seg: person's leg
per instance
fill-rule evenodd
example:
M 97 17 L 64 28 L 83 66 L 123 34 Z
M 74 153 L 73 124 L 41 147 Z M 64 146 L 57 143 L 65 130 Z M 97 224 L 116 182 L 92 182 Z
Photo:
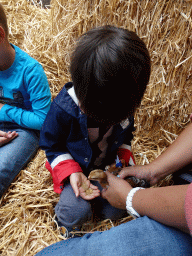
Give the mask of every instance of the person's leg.
M 18 134 L 18 136 L 7 144 L 3 145 L 0 149 L 0 198 L 6 190 L 7 190 L 11 183 L 14 179 L 35 154 L 36 153 L 39 146 L 39 139 L 36 132 L 35 132 L 31 130 L 19 128 L 17 126 L 13 125 L 9 124 L 1 125 L 0 130 L 3 130 L 7 132 L 10 131 L 16 131 Z
M 55 208 L 55 212 L 58 220 L 58 224 L 65 227 L 69 232 L 75 227 L 81 227 L 81 225 L 91 219 L 92 213 L 91 206 L 89 202 L 81 198 L 80 196 L 77 198 L 70 184 L 66 184 L 60 196 L 60 199 L 58 203 Z
M 74 238 L 59 242 L 48 247 L 35 255 L 38 256 L 63 256 L 67 255 L 90 256 L 130 256 L 134 255 L 138 256 L 145 255 L 165 256 L 170 255 L 179 256 L 183 255 L 187 256 L 191 255 L 192 249 L 192 239 L 189 235 L 170 227 L 168 227 L 146 217 L 142 217 L 110 229 L 110 230 L 102 232 L 96 232 L 92 234 L 87 234 L 80 238 Z
M 93 200 L 92 199 L 92 204 L 94 211 L 95 215 L 100 218 L 102 219 L 106 219 L 117 220 L 126 216 L 127 215 L 127 211 L 126 210 L 118 209 L 110 205 L 108 201 L 107 200 L 102 198 L 103 197 L 98 197 Z M 99 182 L 96 181 L 92 182 L 92 183 L 100 189 L 100 191 L 103 189 Z

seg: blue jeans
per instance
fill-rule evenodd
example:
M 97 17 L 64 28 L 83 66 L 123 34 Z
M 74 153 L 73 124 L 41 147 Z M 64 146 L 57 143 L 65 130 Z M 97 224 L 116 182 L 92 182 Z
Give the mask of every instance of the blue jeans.
M 87 201 L 81 198 L 80 196 L 77 198 L 70 184 L 66 184 L 60 196 L 60 199 L 58 203 L 55 208 L 55 212 L 57 216 L 58 221 L 60 225 L 65 227 L 70 231 L 71 231 L 73 227 L 79 227 L 84 223 L 91 219 L 92 213 L 92 208 L 96 215 L 102 219 L 109 219 L 116 220 L 125 216 L 126 215 L 126 211 L 112 207 L 108 202 L 108 201 L 102 198 L 103 197 L 98 197 L 90 201 Z M 97 182 L 94 181 L 93 184 L 97 186 L 101 191 L 102 189 L 101 185 Z
M 54 244 L 44 249 L 40 252 L 35 255 L 37 256 L 67 256 L 71 255 L 86 256 L 139 256 L 188 256 L 192 255 L 192 240 L 191 236 L 173 228 L 161 224 L 145 216 L 110 229 L 110 230 L 102 232 L 98 231 L 92 234 L 87 234 L 82 237 L 65 240 Z
M 15 124 L 7 122 L 0 122 L 0 130 L 7 132 L 10 131 L 15 131 L 18 133 L 18 137 L 17 137 L 8 143 L 0 147 L 0 199 L 3 194 L 8 188 L 13 180 L 31 159 L 35 154 L 39 146 L 39 132 L 32 130 L 23 128 Z

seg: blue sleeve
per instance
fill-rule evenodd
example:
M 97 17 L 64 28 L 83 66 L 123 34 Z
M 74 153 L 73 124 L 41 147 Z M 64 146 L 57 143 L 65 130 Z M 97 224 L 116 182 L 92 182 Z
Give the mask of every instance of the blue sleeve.
M 39 63 L 34 64 L 36 65 L 32 65 L 26 68 L 24 78 L 26 90 L 30 97 L 31 107 L 31 111 L 27 110 L 13 106 L 5 104 L 0 111 L 1 115 L 1 121 L 15 122 L 16 123 L 23 127 L 40 130 L 47 114 L 50 107 L 51 101 L 51 95 L 49 85 L 44 71 L 42 67 Z
M 54 159 L 61 155 L 65 154 L 69 152 L 66 146 L 66 141 L 69 134 L 70 133 L 71 125 L 72 119 L 71 121 L 71 116 L 68 114 L 56 104 L 54 99 L 51 105 L 51 106 L 41 130 L 40 135 L 40 139 L 39 144 L 41 148 L 45 151 L 46 155 L 47 158 L 50 164 L 54 161 Z

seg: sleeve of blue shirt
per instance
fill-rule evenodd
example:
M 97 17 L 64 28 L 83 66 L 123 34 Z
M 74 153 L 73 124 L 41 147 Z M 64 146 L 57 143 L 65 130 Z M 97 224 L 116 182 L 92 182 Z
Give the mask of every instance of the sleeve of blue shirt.
M 25 86 L 27 91 L 30 96 L 31 110 L 27 110 L 13 106 L 8 105 L 6 104 L 2 107 L 1 112 L 0 121 L 14 122 L 18 124 L 23 127 L 40 130 L 47 114 L 50 107 L 51 101 L 51 95 L 49 85 L 44 71 L 42 67 L 38 62 L 26 68 L 24 80 Z

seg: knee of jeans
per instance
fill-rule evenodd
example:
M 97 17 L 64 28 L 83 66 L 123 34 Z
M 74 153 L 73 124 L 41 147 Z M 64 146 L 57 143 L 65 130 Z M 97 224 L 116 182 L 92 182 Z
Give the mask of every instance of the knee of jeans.
M 9 164 L 9 162 L 4 161 L 4 160 L 3 158 L 0 162 L 0 172 L 4 172 L 5 170 L 9 170 L 10 169 Z
M 0 163 L 0 185 L 1 183 L 5 185 L 5 187 L 10 185 L 10 183 L 19 173 L 21 171 L 17 169 L 19 168 L 14 168 L 14 166 L 12 162 L 7 160 L 8 159 L 2 159 L 2 161 Z
M 0 166 L 0 199 L 6 190 L 7 190 L 11 183 L 12 182 L 19 172 L 19 171 L 13 169 L 12 166 L 9 166 L 9 162 L 7 163 L 6 163 L 3 161 L 1 161 Z
M 58 203 L 55 208 L 55 212 L 58 219 L 59 223 L 60 224 L 66 227 L 69 227 L 80 226 L 84 223 L 91 219 L 92 213 L 92 211 L 91 206 L 89 202 L 85 200 L 80 200 L 81 203 L 77 204 L 70 205 Z

